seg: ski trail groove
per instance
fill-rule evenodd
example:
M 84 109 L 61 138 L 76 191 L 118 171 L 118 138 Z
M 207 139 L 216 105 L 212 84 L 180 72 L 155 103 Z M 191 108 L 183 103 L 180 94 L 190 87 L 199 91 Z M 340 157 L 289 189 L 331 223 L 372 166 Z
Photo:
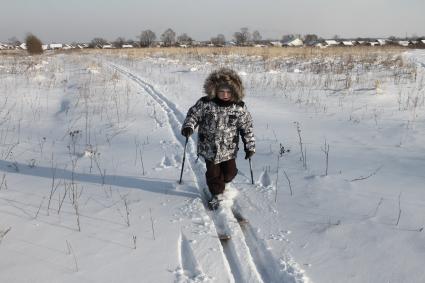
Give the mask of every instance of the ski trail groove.
M 243 227 L 239 225 L 231 211 L 226 212 L 228 219 L 226 223 L 228 230 L 232 232 L 232 239 L 226 242 L 221 242 L 225 259 L 230 276 L 236 282 L 262 282 L 266 283 L 273 282 L 296 282 L 295 278 L 288 276 L 282 277 L 280 269 L 272 255 L 267 249 L 262 241 L 255 237 L 255 233 L 252 229 L 248 231 L 243 231 Z M 125 68 L 112 63 L 108 63 L 109 66 L 134 82 L 148 93 L 160 106 L 167 115 L 171 131 L 178 142 L 184 147 L 185 139 L 180 132 L 181 125 L 185 118 L 185 115 L 179 111 L 176 105 L 159 92 L 155 90 L 153 86 L 142 79 Z M 187 166 L 193 172 L 196 179 L 196 185 L 200 194 L 206 203 L 205 194 L 201 188 L 206 186 L 204 179 L 204 169 L 201 162 L 197 161 L 196 147 L 192 138 L 189 139 L 187 155 L 188 162 Z M 212 217 L 216 230 L 218 229 L 218 224 L 214 216 Z
M 281 268 L 275 259 L 263 240 L 258 237 L 256 232 L 249 222 L 247 223 L 239 223 L 240 226 L 253 259 L 260 274 L 263 281 L 266 282 L 277 282 L 294 283 L 298 282 L 295 274 L 291 274 Z M 242 209 L 235 199 L 235 210 L 239 212 Z
M 182 278 L 179 278 L 178 282 L 186 282 L 190 280 L 197 282 L 203 279 L 203 278 L 207 278 L 203 272 L 198 262 L 197 261 L 189 242 L 185 235 L 181 232 L 179 240 L 179 253 L 181 269 L 180 274 Z

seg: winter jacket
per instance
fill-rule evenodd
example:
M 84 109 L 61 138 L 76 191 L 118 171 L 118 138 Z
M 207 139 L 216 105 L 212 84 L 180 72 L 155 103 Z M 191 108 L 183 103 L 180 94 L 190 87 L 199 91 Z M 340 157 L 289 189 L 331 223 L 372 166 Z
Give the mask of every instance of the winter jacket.
M 204 89 L 207 95 L 198 100 L 195 105 L 190 108 L 183 124 L 182 129 L 189 127 L 194 130 L 199 125 L 198 134 L 198 142 L 197 147 L 198 155 L 202 156 L 215 164 L 236 158 L 237 154 L 240 135 L 244 144 L 244 151 L 255 151 L 255 140 L 253 130 L 252 118 L 245 104 L 242 100 L 244 93 L 243 87 L 240 78 L 234 71 L 227 69 L 220 69 L 209 76 L 206 80 L 204 85 Z M 215 95 L 218 85 L 224 83 L 231 87 L 234 97 L 233 102 L 224 102 L 218 99 Z

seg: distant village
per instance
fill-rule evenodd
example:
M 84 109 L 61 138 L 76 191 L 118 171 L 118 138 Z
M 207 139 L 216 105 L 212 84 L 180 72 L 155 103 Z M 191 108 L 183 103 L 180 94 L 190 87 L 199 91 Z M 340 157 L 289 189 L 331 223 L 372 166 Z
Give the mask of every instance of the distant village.
M 402 40 L 394 38 L 380 39 L 358 39 L 354 40 L 344 39 L 319 39 L 315 36 L 309 37 L 308 35 L 303 37 L 291 36 L 287 36 L 280 40 L 262 40 L 258 38 L 255 40 L 241 39 L 235 34 L 236 40 L 230 41 L 225 41 L 223 34 L 208 41 L 197 41 L 193 40 L 185 34 L 176 38 L 163 38 L 166 40 L 156 41 L 152 38 L 147 42 L 141 39 L 140 41 L 126 40 L 119 38 L 113 42 L 109 42 L 101 38 L 96 38 L 88 43 L 75 43 L 71 44 L 63 43 L 58 43 L 42 44 L 42 50 L 67 50 L 93 48 L 94 49 L 114 49 L 121 48 L 126 49 L 131 48 L 154 47 L 158 48 L 167 47 L 178 47 L 182 48 L 197 47 L 219 47 L 246 46 L 262 48 L 269 47 L 315 47 L 319 48 L 336 47 L 371 46 L 398 46 L 414 48 L 425 48 L 425 38 L 406 39 Z M 27 50 L 26 43 L 22 43 L 16 40 L 14 43 L 0 43 L 0 50 Z

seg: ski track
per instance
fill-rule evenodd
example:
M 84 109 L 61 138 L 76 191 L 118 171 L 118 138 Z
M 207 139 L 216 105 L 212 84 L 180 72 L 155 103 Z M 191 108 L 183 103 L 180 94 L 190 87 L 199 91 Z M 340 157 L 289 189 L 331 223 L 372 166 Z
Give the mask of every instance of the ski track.
M 203 272 L 196 258 L 192 249 L 189 241 L 182 232 L 179 239 L 179 251 L 180 263 L 181 267 L 178 272 L 179 275 L 176 281 L 177 283 L 184 282 L 203 282 L 209 278 Z
M 298 282 L 296 277 L 282 270 L 264 242 L 256 236 L 255 229 L 248 224 L 239 224 L 235 218 L 230 208 L 220 218 L 213 213 L 209 214 L 213 220 L 216 231 L 224 229 L 232 233 L 232 239 L 227 241 L 221 241 L 225 262 L 227 265 L 230 280 L 236 282 L 262 282 L 266 283 L 281 282 Z M 180 133 L 180 129 L 186 115 L 180 112 L 175 104 L 167 99 L 164 95 L 154 89 L 154 87 L 124 67 L 108 62 L 109 66 L 134 82 L 148 93 L 160 106 L 167 115 L 171 131 L 178 142 L 184 147 L 185 139 Z M 189 162 L 187 166 L 193 172 L 196 179 L 195 183 L 199 192 L 203 197 L 204 204 L 206 204 L 206 193 L 203 192 L 202 187 L 206 186 L 203 179 L 204 173 L 203 163 L 197 159 L 196 149 L 194 141 L 190 137 L 188 144 L 187 158 Z M 193 274 L 202 274 L 200 267 L 196 260 L 188 242 L 183 234 L 179 241 L 181 257 L 181 264 L 183 269 Z
M 257 269 L 261 276 L 264 282 L 275 282 L 296 283 L 302 280 L 297 281 L 297 274 L 290 274 L 289 272 L 282 270 L 278 263 L 275 259 L 263 240 L 258 237 L 255 231 L 254 227 L 251 226 L 249 222 L 247 223 L 239 224 L 244 235 L 245 239 L 250 251 L 252 257 L 256 265 Z M 234 205 L 236 211 L 240 211 L 240 207 L 236 199 Z

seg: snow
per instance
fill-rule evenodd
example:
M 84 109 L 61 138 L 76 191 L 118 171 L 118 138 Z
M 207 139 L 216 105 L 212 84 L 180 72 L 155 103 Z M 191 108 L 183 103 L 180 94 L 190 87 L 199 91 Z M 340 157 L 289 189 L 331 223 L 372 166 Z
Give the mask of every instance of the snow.
M 423 282 L 425 206 L 424 176 L 425 52 L 417 50 L 401 54 L 383 53 L 362 59 L 357 57 L 277 58 L 245 57 L 234 55 L 191 56 L 187 55 L 169 56 L 156 54 L 140 59 L 121 53 L 60 54 L 36 57 L 3 55 L 0 71 L 0 254 L 0 282 L 330 282 Z M 182 185 L 178 183 L 185 140 L 180 134 L 180 126 L 188 109 L 202 94 L 203 79 L 215 68 L 230 65 L 242 76 L 247 93 L 245 101 L 253 117 L 258 150 L 251 160 L 255 185 L 251 185 L 249 164 L 240 153 L 237 161 L 239 174 L 226 190 L 221 208 L 217 213 L 205 209 L 205 163 L 196 156 L 196 136 L 188 140 Z M 239 212 L 250 221 L 246 224 L 238 224 L 232 210 Z M 232 240 L 220 242 L 217 233 L 231 233 Z

